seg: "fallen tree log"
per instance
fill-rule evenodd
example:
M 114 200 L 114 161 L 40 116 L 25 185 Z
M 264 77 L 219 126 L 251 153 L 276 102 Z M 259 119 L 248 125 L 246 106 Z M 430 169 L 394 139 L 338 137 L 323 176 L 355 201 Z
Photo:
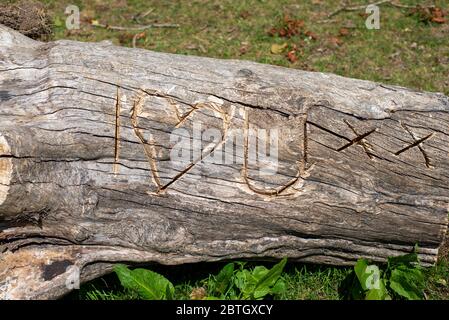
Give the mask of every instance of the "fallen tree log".
M 300 71 L 250 62 L 193 57 L 117 47 L 106 42 L 90 43 L 63 41 L 44 43 L 34 41 L 0 25 L 0 297 L 4 299 L 57 298 L 68 292 L 78 280 L 82 282 L 108 273 L 115 262 L 176 264 L 241 258 L 274 259 L 286 256 L 295 261 L 342 265 L 352 264 L 359 256 L 382 262 L 386 257 L 408 253 L 418 244 L 421 261 L 428 265 L 435 262 L 447 229 L 449 190 L 449 98 L 443 95 L 326 74 Z

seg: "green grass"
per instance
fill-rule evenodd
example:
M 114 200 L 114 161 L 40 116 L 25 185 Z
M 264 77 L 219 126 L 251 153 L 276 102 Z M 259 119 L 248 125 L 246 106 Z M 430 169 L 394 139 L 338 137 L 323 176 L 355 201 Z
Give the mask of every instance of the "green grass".
M 132 0 L 97 1 L 77 0 L 72 2 L 80 6 L 82 22 L 81 30 L 67 31 L 63 25 L 55 29 L 54 39 L 74 39 L 84 41 L 99 41 L 108 39 L 119 45 L 132 46 L 133 31 L 113 31 L 91 26 L 90 22 L 93 18 L 101 23 L 119 26 L 132 26 L 157 22 L 181 24 L 179 29 L 147 29 L 145 37 L 137 41 L 137 47 L 158 51 L 223 58 L 242 59 L 308 70 L 337 73 L 346 76 L 412 87 L 416 89 L 449 93 L 449 23 L 439 24 L 421 21 L 417 15 L 410 15 L 410 10 L 397 8 L 386 5 L 380 6 L 381 30 L 368 30 L 365 26 L 365 18 L 358 14 L 364 11 L 342 12 L 327 21 L 327 15 L 342 5 L 337 1 L 312 0 L 300 1 L 277 0 L 225 1 L 186 0 L 171 2 Z M 270 36 L 267 32 L 270 28 L 281 25 L 284 15 L 305 21 L 303 31 L 313 31 L 318 37 L 317 41 L 301 34 L 288 39 Z M 285 43 L 298 46 L 298 61 L 290 63 L 284 54 L 272 54 L 270 50 L 272 43 Z M 55 20 L 64 21 L 65 1 L 45 0 Z M 436 0 L 436 5 L 448 10 L 448 1 Z M 137 21 L 132 18 L 149 10 L 154 10 L 145 17 Z M 345 36 L 338 35 L 341 27 L 348 28 L 349 34 Z M 403 4 L 414 5 L 423 1 L 401 0 Z M 335 45 L 331 40 L 337 36 L 342 45 Z M 362 4 L 368 1 L 352 1 L 353 4 Z
M 287 284 L 287 290 L 279 297 L 280 299 L 295 300 L 337 300 L 341 298 L 339 292 L 339 286 L 345 278 L 350 272 L 351 268 L 343 268 L 303 265 L 296 266 L 291 266 L 284 275 L 284 278 Z
M 343 1 L 311 0 L 307 1 L 269 0 L 240 1 L 236 0 L 186 0 L 171 2 L 136 0 L 73 0 L 69 1 L 45 0 L 54 21 L 65 21 L 64 9 L 70 3 L 80 6 L 82 22 L 81 30 L 69 31 L 62 25 L 55 28 L 54 40 L 67 39 L 86 41 L 112 40 L 116 45 L 131 46 L 135 31 L 115 31 L 93 27 L 90 22 L 94 19 L 104 24 L 120 26 L 133 26 L 137 24 L 164 23 L 178 23 L 181 27 L 176 29 L 147 29 L 144 38 L 137 40 L 137 47 L 157 51 L 222 58 L 242 59 L 314 71 L 330 72 L 345 76 L 376 81 L 449 94 L 449 23 L 439 24 L 420 21 L 417 15 L 410 15 L 409 10 L 392 7 L 387 5 L 381 6 L 381 30 L 369 30 L 365 28 L 365 18 L 357 12 L 342 12 L 327 21 L 327 15 L 341 6 Z M 282 299 L 339 299 L 338 287 L 350 269 L 331 267 L 289 264 L 284 275 L 288 288 Z M 172 280 L 176 286 L 176 298 L 188 299 L 193 288 L 204 286 L 207 275 L 217 272 L 222 264 L 203 264 L 192 266 L 151 268 Z M 135 297 L 119 287 L 114 274 L 85 285 L 82 289 L 71 294 L 68 298 L 93 299 L 131 299 Z M 430 299 L 449 299 L 449 260 L 446 253 L 435 267 L 427 270 L 427 281 L 426 296 Z M 285 15 L 305 21 L 303 31 L 311 31 L 319 37 L 315 40 L 301 34 L 288 39 L 269 35 L 267 31 L 282 24 Z M 273 54 L 270 49 L 273 43 L 281 44 L 286 42 L 291 46 L 296 45 L 298 61 L 291 63 L 284 54 Z M 448 11 L 449 2 L 441 0 L 423 2 L 432 3 Z M 132 19 L 138 14 L 146 12 L 150 9 L 154 11 L 138 21 Z M 402 4 L 415 5 L 424 1 L 400 0 Z M 338 32 L 343 27 L 349 29 L 349 35 L 342 36 Z M 354 5 L 368 3 L 368 1 L 350 1 Z M 340 46 L 334 43 L 335 36 L 341 41 Z
M 339 267 L 288 263 L 282 277 L 286 284 L 285 292 L 274 298 L 286 300 L 342 300 L 341 289 L 344 281 L 351 271 L 352 267 Z M 178 266 L 168 266 L 152 265 L 147 268 L 162 274 L 175 284 L 175 300 L 190 300 L 192 291 L 196 288 L 208 288 L 207 283 L 211 274 L 217 274 L 225 263 L 203 263 L 199 264 Z M 110 274 L 102 278 L 96 279 L 82 286 L 80 290 L 74 291 L 65 298 L 67 299 L 94 300 L 134 300 L 138 298 L 135 294 L 122 288 L 115 274 Z M 448 257 L 443 257 L 435 267 L 429 268 L 425 271 L 427 285 L 425 291 L 426 299 L 435 300 L 449 300 L 449 264 Z M 248 267 L 258 265 L 255 263 L 249 263 Z M 263 263 L 270 268 L 273 264 Z
M 427 270 L 427 285 L 425 291 L 428 299 L 437 300 L 449 300 L 449 257 L 447 256 L 440 259 L 436 266 Z
M 339 288 L 341 283 L 350 272 L 351 268 L 295 264 L 288 264 L 282 277 L 286 283 L 287 290 L 276 299 L 299 300 L 335 300 L 340 299 Z M 166 277 L 174 283 L 175 287 L 175 298 L 178 300 L 189 300 L 191 293 L 194 288 L 207 288 L 207 283 L 208 279 L 211 274 L 216 274 L 225 265 L 222 263 L 204 263 L 202 264 L 180 266 L 150 266 L 149 269 L 156 271 Z M 137 299 L 137 296 L 131 292 L 124 290 L 119 283 L 116 274 L 111 274 L 102 278 L 94 280 L 82 286 L 80 290 L 72 292 L 66 299 L 96 300 L 130 300 Z M 273 265 L 267 263 L 261 264 L 269 267 Z M 247 266 L 261 265 L 259 263 L 254 263 Z

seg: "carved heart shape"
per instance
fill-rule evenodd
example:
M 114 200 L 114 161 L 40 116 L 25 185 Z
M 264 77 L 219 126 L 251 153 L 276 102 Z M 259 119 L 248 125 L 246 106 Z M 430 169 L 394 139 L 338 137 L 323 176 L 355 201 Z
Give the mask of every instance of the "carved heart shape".
M 156 194 L 159 194 L 167 190 L 167 188 L 187 173 L 200 161 L 211 154 L 212 152 L 225 143 L 230 123 L 231 116 L 225 111 L 222 105 L 217 101 L 210 101 L 197 103 L 190 105 L 190 109 L 186 112 L 181 112 L 181 108 L 173 98 L 165 94 L 158 91 L 146 89 L 142 89 L 134 100 L 131 116 L 131 123 L 135 134 L 143 146 L 144 151 L 149 163 L 153 182 L 157 186 Z M 165 99 L 173 109 L 177 122 L 173 129 L 181 128 L 186 123 L 188 119 L 192 118 L 197 111 L 205 109 L 211 111 L 220 118 L 222 123 L 221 140 L 214 143 L 211 143 L 201 150 L 201 154 L 182 169 L 167 183 L 163 183 L 159 175 L 159 170 L 157 162 L 157 153 L 156 142 L 153 134 L 150 130 L 149 139 L 145 139 L 143 131 L 139 126 L 139 119 L 142 115 L 142 111 L 147 97 L 157 97 Z

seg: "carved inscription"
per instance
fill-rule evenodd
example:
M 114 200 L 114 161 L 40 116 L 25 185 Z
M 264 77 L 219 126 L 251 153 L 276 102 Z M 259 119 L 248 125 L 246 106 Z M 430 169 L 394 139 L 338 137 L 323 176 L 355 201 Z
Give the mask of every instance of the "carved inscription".
M 244 159 L 242 171 L 242 175 L 245 182 L 249 189 L 255 193 L 260 195 L 269 196 L 290 195 L 292 194 L 287 194 L 290 190 L 295 188 L 299 181 L 307 176 L 309 168 L 307 168 L 307 153 L 306 118 L 303 119 L 303 123 L 299 125 L 304 127 L 304 146 L 302 149 L 302 154 L 301 158 L 297 160 L 297 172 L 294 178 L 285 184 L 276 188 L 271 188 L 271 189 L 256 187 L 250 180 L 248 176 L 248 154 L 249 146 L 248 148 L 250 122 L 248 109 L 246 107 L 244 115 L 244 128 L 245 126 L 244 135 L 245 138 L 244 143 Z
M 422 154 L 424 158 L 425 164 L 427 168 L 431 168 L 432 167 L 430 159 L 428 155 L 423 148 L 421 144 L 432 137 L 434 133 L 429 134 L 424 137 L 418 139 L 413 132 L 409 129 L 407 125 L 401 123 L 401 125 L 409 134 L 412 138 L 414 142 L 410 144 L 401 149 L 394 154 L 397 155 L 397 156 L 406 151 L 412 148 L 417 147 Z
M 229 128 L 231 117 L 222 107 L 216 103 L 210 102 L 203 102 L 192 105 L 190 110 L 183 114 L 181 113 L 180 108 L 174 99 L 158 91 L 149 89 L 142 89 L 141 91 L 134 100 L 134 104 L 132 110 L 131 123 L 135 133 L 143 147 L 151 169 L 153 182 L 157 188 L 156 194 L 162 193 L 170 186 L 191 170 L 197 163 L 211 154 L 215 150 L 220 147 L 225 143 Z M 220 142 L 216 144 L 208 150 L 203 152 L 199 157 L 195 159 L 169 181 L 165 184 L 162 184 L 159 174 L 156 161 L 156 151 L 155 142 L 152 134 L 150 132 L 150 138 L 146 140 L 139 126 L 138 118 L 142 112 L 142 109 L 146 99 L 149 96 L 160 97 L 166 99 L 170 106 L 174 109 L 176 117 L 178 121 L 175 127 L 176 128 L 180 127 L 183 123 L 197 111 L 201 109 L 208 109 L 218 113 L 222 121 L 222 136 Z
M 373 159 L 375 155 L 373 154 L 371 150 L 371 146 L 369 144 L 365 139 L 367 137 L 376 131 L 377 131 L 377 127 L 363 134 L 359 134 L 353 126 L 346 120 L 343 121 L 348 125 L 348 126 L 351 130 L 357 137 L 352 140 L 345 145 L 338 149 L 336 150 L 340 152 L 354 144 L 358 144 L 358 145 L 362 146 L 365 152 L 370 159 Z
M 228 108 L 215 102 L 201 102 L 190 105 L 190 109 L 184 112 L 174 98 L 169 95 L 156 90 L 148 89 L 140 89 L 134 99 L 131 114 L 131 123 L 135 135 L 141 143 L 151 171 L 152 182 L 156 187 L 156 194 L 163 192 L 192 169 L 196 164 L 226 143 L 230 129 L 233 113 L 229 112 Z M 191 162 L 168 182 L 164 184 L 161 180 L 157 164 L 156 142 L 151 131 L 148 139 L 145 138 L 142 130 L 139 126 L 139 122 L 145 102 L 148 97 L 157 97 L 165 99 L 172 109 L 177 120 L 175 128 L 180 127 L 199 110 L 206 109 L 218 114 L 222 122 L 221 140 L 210 148 L 202 152 L 200 156 Z M 259 195 L 268 197 L 294 194 L 298 190 L 297 186 L 301 180 L 306 179 L 315 165 L 309 163 L 308 141 L 309 137 L 308 127 L 313 126 L 346 141 L 343 145 L 332 149 L 340 153 L 351 147 L 357 145 L 361 147 L 366 155 L 371 160 L 383 158 L 375 154 L 369 140 L 370 136 L 378 132 L 380 128 L 372 128 L 364 132 L 346 119 L 342 120 L 356 138 L 350 139 L 319 124 L 308 120 L 307 111 L 298 125 L 303 131 L 303 138 L 301 152 L 297 164 L 297 172 L 291 180 L 281 186 L 270 188 L 258 187 L 249 177 L 249 166 L 248 162 L 249 152 L 250 117 L 248 107 L 244 107 L 243 116 L 243 160 L 241 175 L 249 190 Z M 432 168 L 431 159 L 421 145 L 435 134 L 431 133 L 423 137 L 417 137 L 406 124 L 400 123 L 401 127 L 406 131 L 413 141 L 393 154 L 399 156 L 406 151 L 416 147 L 422 155 L 427 168 Z M 117 97 L 115 107 L 115 128 L 114 173 L 117 173 L 117 167 L 119 159 L 120 121 L 120 112 L 121 106 L 119 89 L 117 89 Z

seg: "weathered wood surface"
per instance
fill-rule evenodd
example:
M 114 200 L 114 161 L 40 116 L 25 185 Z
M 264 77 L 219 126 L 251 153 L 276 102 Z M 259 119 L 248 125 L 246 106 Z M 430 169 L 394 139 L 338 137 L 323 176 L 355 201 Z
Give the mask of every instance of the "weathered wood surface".
M 81 282 L 109 272 L 114 262 L 152 262 L 172 264 L 240 258 L 272 259 L 287 256 L 292 260 L 341 265 L 353 263 L 359 256 L 382 262 L 387 256 L 408 253 L 418 242 L 422 262 L 433 264 L 447 229 L 449 190 L 449 98 L 441 94 L 421 92 L 328 74 L 307 72 L 242 61 L 208 59 L 116 47 L 108 43 L 83 43 L 68 41 L 45 43 L 36 42 L 0 25 L 0 298 L 56 298 L 68 292 L 67 279 L 77 267 L 81 272 Z M 200 153 L 206 161 L 230 145 L 232 129 L 239 129 L 243 144 L 232 163 L 218 164 L 196 159 L 180 166 L 170 161 L 170 134 L 176 126 L 191 132 L 194 122 L 205 128 L 220 128 L 222 137 Z M 279 171 L 273 176 L 259 175 L 258 167 L 248 163 L 248 138 L 254 128 L 279 129 Z

